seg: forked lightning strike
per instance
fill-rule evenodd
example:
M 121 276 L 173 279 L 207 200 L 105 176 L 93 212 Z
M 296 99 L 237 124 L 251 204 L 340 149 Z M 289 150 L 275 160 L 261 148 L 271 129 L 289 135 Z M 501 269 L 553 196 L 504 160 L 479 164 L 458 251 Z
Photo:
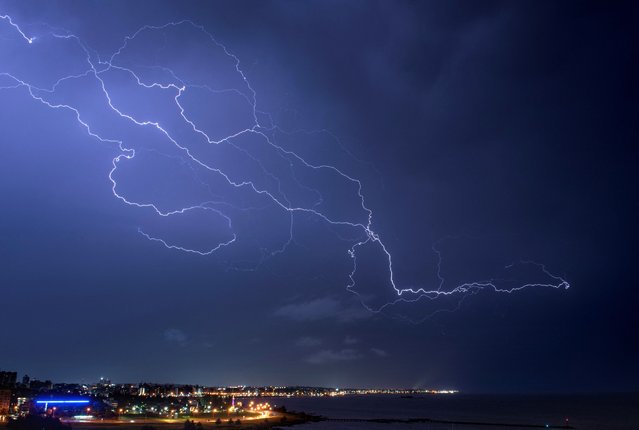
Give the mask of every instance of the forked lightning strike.
M 49 30 L 45 35 L 61 41 L 74 41 L 86 55 L 87 69 L 84 73 L 60 77 L 51 88 L 40 88 L 11 73 L 0 71 L 0 75 L 13 83 L 0 89 L 24 88 L 33 99 L 53 109 L 69 110 L 90 136 L 104 143 L 116 145 L 120 152 L 112 161 L 113 166 L 108 174 L 114 196 L 127 205 L 152 210 L 162 218 L 197 210 L 211 212 L 223 219 L 229 231 L 229 238 L 206 249 L 195 249 L 170 243 L 165 239 L 154 237 L 139 228 L 139 233 L 144 237 L 167 248 L 202 255 L 209 255 L 235 243 L 237 238 L 231 216 L 219 207 L 232 204 L 228 201 L 204 201 L 199 204 L 172 210 L 164 210 L 152 201 L 138 201 L 125 197 L 118 189 L 116 175 L 119 163 L 136 158 L 136 151 L 125 144 L 124 140 L 101 137 L 83 117 L 81 109 L 76 106 L 51 102 L 47 97 L 55 93 L 61 83 L 80 78 L 92 77 L 97 81 L 109 110 L 138 127 L 152 127 L 161 133 L 193 165 L 219 176 L 231 187 L 248 190 L 258 196 L 266 198 L 287 215 L 289 222 L 289 235 L 280 248 L 273 251 L 269 255 L 281 254 L 294 240 L 294 215 L 300 213 L 314 216 L 331 225 L 355 229 L 363 235 L 347 251 L 353 263 L 347 290 L 359 296 L 355 280 L 358 270 L 357 251 L 364 245 L 378 246 L 385 258 L 388 272 L 388 281 L 398 298 L 380 306 L 372 307 L 362 303 L 369 311 L 377 313 L 397 304 L 455 296 L 459 297 L 458 304 L 466 297 L 484 290 L 491 290 L 498 293 L 513 293 L 526 288 L 541 287 L 560 289 L 570 288 L 568 282 L 548 271 L 544 265 L 529 261 L 520 264 L 536 266 L 550 281 L 546 283 L 523 283 L 508 289 L 499 287 L 495 279 L 461 284 L 450 290 L 442 290 L 444 280 L 440 274 L 441 253 L 433 247 L 438 259 L 438 278 L 440 282 L 437 288 L 399 288 L 394 277 L 392 256 L 378 233 L 373 230 L 373 212 L 367 205 L 361 181 L 330 164 L 313 164 L 293 151 L 285 148 L 268 135 L 277 128 L 270 115 L 258 110 L 257 94 L 241 67 L 240 60 L 203 27 L 187 20 L 156 26 L 146 25 L 125 38 L 121 46 L 103 61 L 78 37 L 72 33 Z M 246 87 L 215 90 L 205 85 L 189 84 L 168 67 L 156 66 L 170 74 L 177 83 L 147 82 L 131 69 L 117 63 L 118 59 L 142 33 L 187 27 L 202 34 L 234 64 L 234 71 Z M 103 75 L 113 69 L 127 74 L 139 87 L 170 92 L 179 113 L 180 120 L 210 145 L 230 145 L 253 159 L 265 175 L 279 184 L 277 193 L 259 186 L 251 180 L 235 180 L 221 168 L 212 165 L 199 157 L 157 121 L 140 119 L 115 104 Z M 349 219 L 335 218 L 317 208 L 319 203 L 308 206 L 292 204 L 281 188 L 280 178 L 266 168 L 260 159 L 235 145 L 233 141 L 243 135 L 255 135 L 268 145 L 283 159 L 291 163 L 298 163 L 306 169 L 320 170 L 339 177 L 356 188 L 358 203 L 364 215 L 365 222 Z M 244 98 L 251 108 L 251 126 L 224 137 L 215 139 L 205 132 L 203 127 L 187 115 L 182 99 L 186 91 L 232 92 Z M 0 15 L 0 19 L 13 28 L 26 43 L 24 49 L 29 49 L 38 39 L 29 35 L 8 15 Z M 323 197 L 319 190 L 313 189 L 320 203 Z M 261 124 L 260 116 L 268 118 L 269 124 Z M 309 189 L 298 182 L 299 186 Z

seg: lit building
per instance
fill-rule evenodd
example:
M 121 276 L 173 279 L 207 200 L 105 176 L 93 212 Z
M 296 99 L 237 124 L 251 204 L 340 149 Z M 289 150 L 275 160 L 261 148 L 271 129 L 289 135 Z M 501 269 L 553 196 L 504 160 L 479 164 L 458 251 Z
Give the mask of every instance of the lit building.
M 6 421 L 10 413 L 11 399 L 11 394 L 12 396 L 11 390 L 5 389 L 0 389 L 0 422 Z
M 26 415 L 30 413 L 33 407 L 33 404 L 31 400 L 27 397 L 18 397 L 16 403 L 15 410 L 14 410 L 18 415 L 22 416 Z

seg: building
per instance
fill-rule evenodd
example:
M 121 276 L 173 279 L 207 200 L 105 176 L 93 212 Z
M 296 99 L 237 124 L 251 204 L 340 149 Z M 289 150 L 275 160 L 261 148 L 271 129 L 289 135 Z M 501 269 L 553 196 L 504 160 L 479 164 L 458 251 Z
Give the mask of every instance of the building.
M 18 397 L 16 403 L 14 410 L 18 415 L 23 416 L 27 415 L 34 410 L 34 405 L 30 398 L 26 397 Z
M 53 384 L 50 380 L 42 381 L 34 379 L 30 381 L 29 388 L 34 391 L 47 391 L 52 389 L 53 388 Z
M 0 422 L 7 421 L 10 411 L 12 392 L 8 389 L 0 389 Z
M 0 371 L 0 388 L 12 388 L 15 386 L 17 378 L 17 372 Z

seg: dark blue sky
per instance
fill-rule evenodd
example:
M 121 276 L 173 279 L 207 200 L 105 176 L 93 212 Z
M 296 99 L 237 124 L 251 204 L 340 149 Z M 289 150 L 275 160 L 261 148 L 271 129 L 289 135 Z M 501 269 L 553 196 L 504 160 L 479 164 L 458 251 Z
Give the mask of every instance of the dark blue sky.
M 0 18 L 0 195 L 0 302 L 0 368 L 59 381 L 92 381 L 104 375 L 116 381 L 160 381 L 209 384 L 287 384 L 456 388 L 467 391 L 610 391 L 639 389 L 636 242 L 637 85 L 636 6 L 619 3 L 604 6 L 582 2 L 291 2 L 0 1 L 0 15 L 8 15 L 24 34 Z M 422 288 L 432 293 L 413 302 L 382 306 L 397 299 L 382 244 L 392 256 L 393 281 L 398 290 Z M 158 26 L 186 19 L 204 27 L 215 39 L 189 23 L 145 30 L 122 43 L 144 25 Z M 71 109 L 49 107 L 33 97 L 55 106 L 71 106 L 103 141 L 88 135 Z M 160 125 L 138 125 L 114 112 Z M 420 296 L 407 291 L 400 297 L 413 301 Z M 572 288 L 558 288 L 564 278 Z M 374 213 L 368 231 L 368 208 Z

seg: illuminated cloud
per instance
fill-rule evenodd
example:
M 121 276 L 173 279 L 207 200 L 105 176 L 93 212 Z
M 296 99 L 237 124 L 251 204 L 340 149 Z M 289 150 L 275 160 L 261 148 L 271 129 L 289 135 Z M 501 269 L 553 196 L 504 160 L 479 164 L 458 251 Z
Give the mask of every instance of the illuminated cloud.
M 380 357 L 386 357 L 389 355 L 388 352 L 382 349 L 376 348 L 371 348 L 371 352 L 377 356 Z
M 330 297 L 325 297 L 303 302 L 290 304 L 283 306 L 275 311 L 276 316 L 282 317 L 298 321 L 317 321 L 327 319 L 335 319 L 342 322 L 347 322 L 370 317 L 370 314 L 361 308 L 346 306 L 335 299 Z
M 306 358 L 306 362 L 313 364 L 323 364 L 347 361 L 351 361 L 360 359 L 364 356 L 355 349 L 346 348 L 338 351 L 328 349 L 319 351 L 311 355 Z
M 321 339 L 313 337 L 307 336 L 299 338 L 296 342 L 296 345 L 302 347 L 313 347 L 321 345 L 323 343 Z
M 359 341 L 360 340 L 356 338 L 351 336 L 346 336 L 343 341 L 344 344 L 349 345 L 357 344 Z
M 176 344 L 181 346 L 185 346 L 188 342 L 188 338 L 186 334 L 182 330 L 175 328 L 169 328 L 164 331 L 164 338 L 168 343 Z

